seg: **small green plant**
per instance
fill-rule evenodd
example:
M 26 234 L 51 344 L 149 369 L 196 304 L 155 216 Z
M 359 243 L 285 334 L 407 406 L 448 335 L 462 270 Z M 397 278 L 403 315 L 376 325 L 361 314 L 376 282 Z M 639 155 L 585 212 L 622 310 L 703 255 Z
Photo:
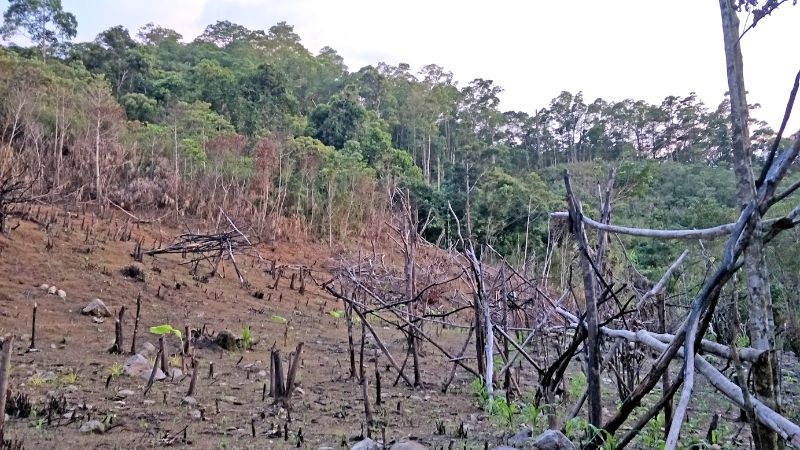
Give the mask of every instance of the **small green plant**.
M 272 321 L 278 323 L 287 323 L 288 321 L 287 319 L 279 315 L 272 315 L 271 318 Z
M 659 414 L 649 422 L 641 434 L 641 438 L 640 442 L 641 448 L 648 450 L 663 450 L 665 443 L 662 437 L 663 435 L 662 429 L 664 425 L 664 418 L 663 414 Z
M 587 442 L 590 442 L 598 438 L 602 439 L 603 444 L 602 447 L 603 450 L 616 450 L 616 440 L 612 434 L 605 430 L 601 428 L 596 427 L 588 423 L 588 436 Z
M 503 397 L 499 397 L 490 401 L 488 409 L 489 415 L 502 425 L 510 427 L 514 426 L 514 418 L 517 413 L 517 407 L 515 403 L 510 403 Z
M 150 333 L 159 336 L 168 334 L 172 334 L 176 335 L 180 339 L 182 339 L 182 335 L 181 331 L 175 328 L 168 324 L 161 325 L 155 326 L 149 328 Z
M 78 377 L 77 373 L 73 372 L 69 372 L 69 373 L 62 375 L 61 380 L 62 383 L 66 385 L 72 385 L 77 383 Z
M 29 378 L 29 384 L 33 387 L 37 388 L 42 386 L 46 384 L 48 380 L 39 373 L 37 373 L 35 374 Z
M 487 393 L 482 379 L 478 377 L 474 377 L 470 384 L 470 391 L 473 396 L 477 397 L 479 404 L 481 408 L 485 408 L 488 402 L 489 398 Z
M 335 319 L 339 319 L 343 317 L 344 316 L 344 312 L 342 311 L 336 310 L 332 310 L 328 312 L 329 315 Z
M 240 342 L 240 346 L 242 350 L 249 350 L 253 343 L 253 335 L 250 326 L 246 326 L 242 329 Z
M 539 423 L 543 417 L 542 410 L 533 404 L 526 404 L 521 407 L 520 412 L 520 418 L 521 422 L 528 426 L 533 430 L 537 430 L 540 425 Z
M 587 382 L 586 375 L 582 372 L 578 372 L 572 376 L 569 380 L 568 387 L 568 392 L 571 398 L 579 398 L 583 393 L 587 386 Z
M 587 420 L 583 418 L 579 417 L 574 417 L 565 423 L 565 435 L 573 442 L 577 441 L 583 437 L 588 429 L 589 424 Z
M 117 377 L 121 376 L 124 372 L 124 368 L 122 364 L 118 362 L 114 362 L 111 366 L 109 370 L 111 376 L 113 377 Z

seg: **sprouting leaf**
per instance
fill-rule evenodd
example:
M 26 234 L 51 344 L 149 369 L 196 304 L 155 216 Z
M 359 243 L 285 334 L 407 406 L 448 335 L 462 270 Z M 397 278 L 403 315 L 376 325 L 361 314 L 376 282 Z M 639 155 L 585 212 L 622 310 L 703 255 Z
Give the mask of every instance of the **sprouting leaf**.
M 164 325 L 154 326 L 149 329 L 150 333 L 157 335 L 174 334 L 179 338 L 182 338 L 182 333 L 177 329 L 168 324 L 162 324 Z
M 328 313 L 331 316 L 336 319 L 341 319 L 339 318 L 343 317 L 344 313 L 343 311 L 333 310 Z
M 287 319 L 281 316 L 277 315 L 273 315 L 272 314 L 271 319 L 273 322 L 284 323 L 288 322 Z

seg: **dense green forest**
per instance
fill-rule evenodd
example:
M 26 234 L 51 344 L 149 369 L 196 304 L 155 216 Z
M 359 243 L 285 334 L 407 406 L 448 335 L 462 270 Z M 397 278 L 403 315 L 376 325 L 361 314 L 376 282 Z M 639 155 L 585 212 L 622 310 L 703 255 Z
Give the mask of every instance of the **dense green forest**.
M 562 92 L 535 113 L 503 110 L 498 96 L 503 89 L 491 80 L 478 78 L 460 86 L 448 70 L 432 63 L 416 71 L 405 64 L 348 68 L 334 48 L 326 47 L 315 53 L 306 48 L 289 23 L 281 22 L 262 32 L 224 21 L 209 25 L 197 39 L 187 43 L 178 32 L 149 24 L 134 34 L 120 25 L 103 31 L 91 42 L 72 43 L 59 37 L 74 36 L 74 22 L 49 18 L 53 31 L 28 48 L 10 45 L 0 50 L 0 140 L 7 161 L 26 168 L 38 195 L 75 201 L 103 200 L 133 210 L 159 209 L 214 219 L 220 203 L 241 214 L 265 239 L 277 239 L 298 232 L 333 243 L 357 238 L 384 221 L 396 188 L 409 189 L 419 216 L 430 220 L 424 232 L 427 239 L 446 247 L 454 242 L 450 206 L 459 217 L 469 217 L 476 241 L 489 244 L 514 261 L 541 259 L 548 245 L 548 213 L 563 208 L 562 168 L 570 167 L 589 211 L 597 211 L 598 189 L 609 167 L 617 168 L 614 220 L 632 226 L 683 228 L 708 227 L 736 219 L 728 101 L 709 108 L 693 93 L 666 97 L 659 105 L 635 99 L 585 99 L 581 93 Z M 653 276 L 683 249 L 678 244 L 626 238 L 628 253 L 615 255 Z M 763 121 L 751 123 L 755 157 L 762 157 L 775 134 Z

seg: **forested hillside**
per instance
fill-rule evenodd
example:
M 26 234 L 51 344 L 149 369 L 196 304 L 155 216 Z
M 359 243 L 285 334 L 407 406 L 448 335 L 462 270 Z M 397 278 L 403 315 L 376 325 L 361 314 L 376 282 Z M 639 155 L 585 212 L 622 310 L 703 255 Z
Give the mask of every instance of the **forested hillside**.
M 667 97 L 659 106 L 634 99 L 613 101 L 584 99 L 581 93 L 563 92 L 534 114 L 503 110 L 497 95 L 503 90 L 491 80 L 475 79 L 460 87 L 448 70 L 432 64 L 415 71 L 403 63 L 396 67 L 382 63 L 350 70 L 333 48 L 326 47 L 315 53 L 305 48 L 291 25 L 282 22 L 263 32 L 227 22 L 217 22 L 192 42 L 184 42 L 177 32 L 150 24 L 132 35 L 120 25 L 101 32 L 93 42 L 58 45 L 44 61 L 38 48 L 9 47 L 2 52 L 3 141 L 37 170 L 37 192 L 76 196 L 81 200 L 103 198 L 131 208 L 176 207 L 184 214 L 214 214 L 214 206 L 225 193 L 249 206 L 260 229 L 274 238 L 284 217 L 298 220 L 317 237 L 346 240 L 385 206 L 386 195 L 395 186 L 409 187 L 423 216 L 434 213 L 426 234 L 432 241 L 449 237 L 447 202 L 463 217 L 468 193 L 476 237 L 517 258 L 528 228 L 533 246 L 541 246 L 547 213 L 560 206 L 559 182 L 552 176 L 561 166 L 581 163 L 604 174 L 603 166 L 621 166 L 639 201 L 668 215 L 671 206 L 704 207 L 705 214 L 668 216 L 649 225 L 673 224 L 690 227 L 709 225 L 721 216 L 731 218 L 732 198 L 717 187 L 733 189 L 726 171 L 732 162 L 727 104 L 708 108 L 692 93 Z M 673 178 L 669 170 L 708 174 L 696 177 L 703 185 L 685 185 L 685 191 L 667 195 L 653 177 Z M 764 123 L 755 121 L 752 134 L 760 156 L 775 133 Z

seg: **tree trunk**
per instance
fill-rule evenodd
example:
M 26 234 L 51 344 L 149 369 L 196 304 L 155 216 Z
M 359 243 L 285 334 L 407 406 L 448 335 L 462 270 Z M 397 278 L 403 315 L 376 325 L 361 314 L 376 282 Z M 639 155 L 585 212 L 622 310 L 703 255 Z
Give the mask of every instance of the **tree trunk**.
M 776 390 L 777 369 L 774 356 L 774 324 L 768 271 L 764 258 L 764 246 L 761 232 L 757 227 L 749 245 L 744 251 L 744 263 L 746 272 L 749 301 L 749 312 L 748 329 L 752 347 L 765 352 L 762 364 L 756 364 L 753 371 L 755 391 L 758 398 L 771 408 L 779 412 L 778 396 Z M 739 21 L 732 0 L 719 0 L 723 29 L 727 74 L 731 105 L 732 142 L 734 158 L 734 169 L 737 180 L 737 201 L 741 209 L 754 198 L 755 190 L 751 161 L 751 150 L 748 126 L 748 108 L 744 80 L 742 55 L 739 40 Z M 758 426 L 754 433 L 754 439 L 758 450 L 777 449 L 782 448 L 782 442 L 776 433 L 762 426 Z

